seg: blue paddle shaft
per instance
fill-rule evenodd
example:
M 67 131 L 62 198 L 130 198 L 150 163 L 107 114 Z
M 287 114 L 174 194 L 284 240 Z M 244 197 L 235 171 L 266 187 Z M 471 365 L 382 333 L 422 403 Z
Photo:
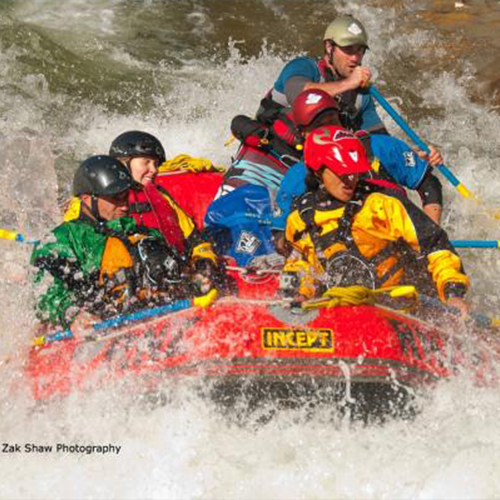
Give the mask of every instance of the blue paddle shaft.
M 490 248 L 499 249 L 499 240 L 452 240 L 451 243 L 456 248 Z
M 422 150 L 429 153 L 430 149 L 410 127 L 407 123 L 396 111 L 376 88 L 372 84 L 369 89 L 370 94 L 373 96 L 382 107 L 394 120 L 413 142 Z M 456 187 L 461 183 L 445 165 L 438 165 L 437 167 L 442 174 L 454 186 Z
M 164 314 L 180 311 L 192 307 L 193 303 L 191 300 L 180 300 L 173 303 L 148 309 L 142 310 L 129 314 L 116 316 L 116 317 L 92 325 L 95 332 L 96 331 L 101 331 L 106 329 L 113 328 L 126 324 L 150 318 Z M 73 334 L 70 329 L 45 336 L 44 344 L 55 342 L 55 341 L 66 340 L 73 338 Z

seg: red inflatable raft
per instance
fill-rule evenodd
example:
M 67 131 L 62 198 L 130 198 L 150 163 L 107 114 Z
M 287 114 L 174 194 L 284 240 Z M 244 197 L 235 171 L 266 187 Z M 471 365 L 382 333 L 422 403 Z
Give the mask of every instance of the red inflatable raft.
M 32 348 L 27 369 L 33 388 L 35 398 L 43 400 L 69 394 L 88 385 L 98 371 L 106 375 L 101 380 L 118 380 L 126 377 L 148 381 L 150 388 L 166 377 L 179 377 L 213 381 L 220 399 L 229 399 L 252 386 L 259 394 L 276 395 L 276 390 L 288 397 L 301 391 L 318 392 L 326 387 L 349 388 L 354 392 L 363 387 L 363 398 L 389 388 L 392 394 L 407 393 L 453 375 L 456 370 L 467 369 L 479 383 L 496 383 L 495 363 L 500 349 L 493 350 L 487 341 L 471 341 L 394 310 L 372 305 L 344 306 L 311 310 L 294 309 L 282 301 L 276 300 L 277 274 L 261 274 L 232 271 L 239 289 L 238 296 L 221 298 L 207 310 L 193 307 L 102 331 L 92 340 L 63 340 Z M 216 183 L 221 183 L 217 173 L 209 192 L 214 192 Z M 189 184 L 189 176 L 202 174 L 179 174 Z M 208 203 L 199 203 L 204 212 Z

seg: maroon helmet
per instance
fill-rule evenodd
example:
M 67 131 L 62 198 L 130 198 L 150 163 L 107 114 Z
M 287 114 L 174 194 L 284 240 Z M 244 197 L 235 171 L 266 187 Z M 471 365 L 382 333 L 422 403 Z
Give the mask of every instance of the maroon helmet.
M 292 115 L 295 125 L 299 127 L 306 127 L 312 123 L 319 115 L 328 110 L 339 112 L 339 107 L 335 99 L 326 92 L 318 89 L 310 89 L 302 92 L 297 96 L 292 105 Z

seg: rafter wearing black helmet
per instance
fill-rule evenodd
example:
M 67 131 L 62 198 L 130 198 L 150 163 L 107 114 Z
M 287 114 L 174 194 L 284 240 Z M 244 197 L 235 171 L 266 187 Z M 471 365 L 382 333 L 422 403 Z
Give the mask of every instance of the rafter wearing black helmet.
M 127 168 L 118 160 L 106 155 L 95 155 L 82 162 L 75 173 L 73 184 L 73 194 L 82 199 L 83 209 L 87 208 L 91 215 L 98 221 L 111 220 L 115 215 L 122 216 L 126 215 L 128 210 L 127 202 L 129 189 L 133 186 L 133 179 Z

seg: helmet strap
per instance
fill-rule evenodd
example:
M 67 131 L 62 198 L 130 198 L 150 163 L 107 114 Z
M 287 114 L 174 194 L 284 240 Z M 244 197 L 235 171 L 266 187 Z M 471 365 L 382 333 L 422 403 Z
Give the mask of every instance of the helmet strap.
M 335 43 L 333 40 L 326 40 L 324 43 L 324 48 L 326 59 L 325 57 L 327 64 L 331 67 L 329 68 L 333 68 L 333 62 Z
M 90 211 L 93 217 L 99 222 L 105 221 L 104 220 L 100 215 L 98 207 L 98 198 L 93 195 L 91 195 L 91 202 Z

